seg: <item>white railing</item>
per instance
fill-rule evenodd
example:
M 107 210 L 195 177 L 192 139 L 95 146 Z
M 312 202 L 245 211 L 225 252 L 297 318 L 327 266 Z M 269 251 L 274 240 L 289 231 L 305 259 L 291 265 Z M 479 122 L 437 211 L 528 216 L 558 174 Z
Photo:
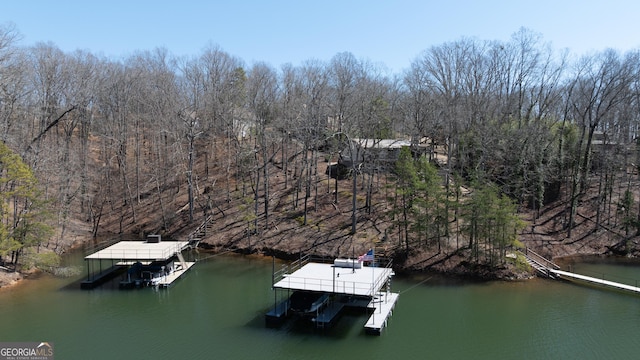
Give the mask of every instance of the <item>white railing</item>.
M 206 235 L 206 233 L 207 227 L 212 220 L 213 220 L 213 216 L 209 215 L 204 221 L 203 223 L 199 225 L 196 229 L 189 234 L 188 239 L 189 241 L 193 241 L 196 237 L 196 236 L 200 236 L 200 234 Z
M 306 255 L 288 265 L 284 265 L 279 269 L 273 272 L 272 277 L 273 281 L 272 285 L 278 282 L 288 275 L 293 273 L 305 265 L 310 261 L 310 255 Z
M 525 248 L 524 253 L 526 257 L 527 255 L 530 259 L 535 261 L 545 267 L 551 269 L 560 269 L 560 266 L 545 258 L 539 254 L 528 248 Z
M 166 259 L 183 250 L 183 242 L 176 242 L 178 243 L 170 247 L 166 247 L 159 249 L 104 249 L 97 252 L 86 257 L 88 259 L 155 259 L 157 260 Z
M 303 277 L 286 276 L 284 281 L 281 283 L 284 287 L 299 290 L 330 292 L 357 295 L 367 295 L 371 293 L 372 284 L 369 282 L 358 282 L 335 279 L 334 280 L 326 279 Z
M 380 276 L 376 281 L 371 284 L 370 290 L 370 294 L 372 294 L 372 295 L 380 289 L 381 289 L 385 282 L 387 282 L 390 276 L 391 276 L 390 273 L 386 276 Z M 389 261 L 384 268 L 388 270 L 389 272 L 392 272 L 392 261 Z

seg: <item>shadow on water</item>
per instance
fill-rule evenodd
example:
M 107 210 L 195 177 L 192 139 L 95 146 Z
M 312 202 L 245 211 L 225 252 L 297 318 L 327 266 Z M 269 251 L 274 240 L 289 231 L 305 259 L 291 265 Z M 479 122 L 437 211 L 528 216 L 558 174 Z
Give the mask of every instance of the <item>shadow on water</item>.
M 245 324 L 245 327 L 265 332 L 285 334 L 288 336 L 316 336 L 328 339 L 343 340 L 353 336 L 354 332 L 366 337 L 364 326 L 370 314 L 365 309 L 351 308 L 344 308 L 334 321 L 328 326 L 324 328 L 317 328 L 313 322 L 309 319 L 301 316 L 293 315 L 288 316 L 279 326 L 267 326 L 265 320 L 265 314 L 272 308 L 264 308 L 263 311 L 259 312 Z
M 87 278 L 85 277 L 81 277 L 67 284 L 62 286 L 59 290 L 64 291 L 88 291 L 86 290 L 82 290 L 81 287 L 81 283 Z

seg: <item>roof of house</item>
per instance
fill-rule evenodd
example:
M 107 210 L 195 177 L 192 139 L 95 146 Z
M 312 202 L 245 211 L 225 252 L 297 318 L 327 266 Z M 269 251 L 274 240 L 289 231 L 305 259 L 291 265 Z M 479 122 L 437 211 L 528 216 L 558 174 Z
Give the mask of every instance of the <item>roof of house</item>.
M 363 139 L 355 138 L 352 140 L 361 147 L 366 148 L 391 149 L 399 149 L 399 148 L 411 146 L 411 142 L 409 140 L 389 139 Z

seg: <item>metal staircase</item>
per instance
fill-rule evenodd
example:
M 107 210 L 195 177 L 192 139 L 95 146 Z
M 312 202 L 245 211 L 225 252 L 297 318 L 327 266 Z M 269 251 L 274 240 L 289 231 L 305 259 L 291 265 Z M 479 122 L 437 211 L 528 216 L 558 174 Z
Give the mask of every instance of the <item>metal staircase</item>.
M 547 259 L 528 248 L 525 248 L 524 251 L 518 250 L 526 259 L 529 264 L 537 271 L 537 273 L 547 278 L 556 279 L 557 275 L 551 270 L 559 270 L 560 266 Z
M 192 248 L 196 248 L 201 240 L 206 237 L 207 233 L 213 228 L 213 216 L 209 215 L 204 222 L 189 235 L 188 239 L 189 243 L 188 245 Z

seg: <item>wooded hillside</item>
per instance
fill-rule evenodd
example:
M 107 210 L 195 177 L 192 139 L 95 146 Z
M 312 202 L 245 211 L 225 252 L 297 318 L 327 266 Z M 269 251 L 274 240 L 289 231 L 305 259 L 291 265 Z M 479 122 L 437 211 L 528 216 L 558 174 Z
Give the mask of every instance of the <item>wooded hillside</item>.
M 578 57 L 552 50 L 539 35 L 522 28 L 507 42 L 464 39 L 427 48 L 402 74 L 392 74 L 349 53 L 338 53 L 328 62 L 314 60 L 277 69 L 261 61 L 250 65 L 212 45 L 193 58 L 176 58 L 166 49 L 142 51 L 122 60 L 107 59 L 82 51 L 64 53 L 52 44 L 16 47 L 17 30 L 0 27 L 0 138 L 34 173 L 41 191 L 36 202 L 12 190 L 20 181 L 2 178 L 3 203 L 0 257 L 8 263 L 27 248 L 62 252 L 70 246 L 116 236 L 131 238 L 153 233 L 184 239 L 210 216 L 212 223 L 202 245 L 292 255 L 300 252 L 352 256 L 374 246 L 393 252 L 409 268 L 435 267 L 456 257 L 458 262 L 499 266 L 505 262 L 506 250 L 524 243 L 548 255 L 608 252 L 637 255 L 640 214 L 637 134 L 640 114 L 640 52 L 619 53 L 609 50 Z M 359 162 L 345 163 L 345 149 L 353 154 L 357 139 L 372 139 L 372 145 L 384 139 L 406 140 L 411 144 L 394 159 L 379 156 L 372 147 L 362 149 Z M 28 215 L 45 207 L 50 215 L 44 222 L 56 230 L 54 235 L 27 242 L 24 233 Z M 337 161 L 343 166 L 343 177 L 331 178 L 326 168 Z M 9 171 L 7 163 L 1 163 L 3 175 Z

